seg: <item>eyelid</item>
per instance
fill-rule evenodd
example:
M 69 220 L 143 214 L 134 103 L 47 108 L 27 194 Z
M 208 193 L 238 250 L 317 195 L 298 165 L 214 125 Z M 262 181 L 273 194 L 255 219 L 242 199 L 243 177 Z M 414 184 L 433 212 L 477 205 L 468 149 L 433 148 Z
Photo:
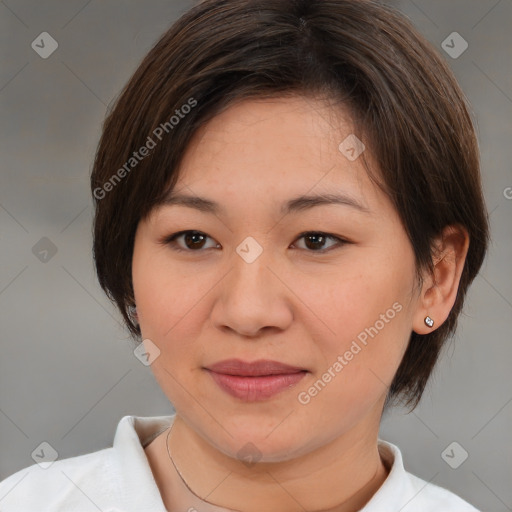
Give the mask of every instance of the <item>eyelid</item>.
M 184 249 L 178 246 L 177 245 L 175 240 L 181 236 L 190 233 L 202 235 L 213 240 L 213 238 L 203 232 L 196 230 L 183 230 L 173 234 L 163 237 L 163 239 L 159 241 L 161 244 L 169 246 L 174 250 L 177 251 L 193 253 L 195 252 L 199 253 L 204 252 L 208 249 L 201 249 L 196 251 L 188 249 Z
M 312 234 L 325 236 L 325 238 L 333 240 L 337 242 L 336 244 L 328 248 L 314 251 L 315 250 L 300 249 L 312 254 L 321 254 L 326 253 L 351 243 L 350 241 L 342 237 L 332 234 L 328 232 L 322 231 L 308 230 L 310 231 L 305 231 L 299 234 L 296 238 L 296 241 L 308 235 L 312 235 Z
M 294 240 L 298 240 L 308 235 L 321 235 L 338 243 L 326 249 L 315 250 L 299 249 L 313 254 L 322 254 L 343 246 L 349 244 L 354 243 L 345 238 L 323 231 L 308 230 L 301 233 Z M 163 245 L 172 246 L 171 249 L 179 252 L 198 253 L 202 253 L 215 247 L 204 249 L 193 250 L 180 248 L 176 243 L 176 239 L 185 234 L 192 233 L 204 236 L 213 240 L 214 239 L 202 231 L 194 230 L 183 230 L 164 237 L 158 242 Z

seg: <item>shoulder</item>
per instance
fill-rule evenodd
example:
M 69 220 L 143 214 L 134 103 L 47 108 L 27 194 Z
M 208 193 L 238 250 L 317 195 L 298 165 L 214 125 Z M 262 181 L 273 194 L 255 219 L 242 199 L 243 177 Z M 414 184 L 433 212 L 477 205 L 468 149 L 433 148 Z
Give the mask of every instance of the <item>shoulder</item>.
M 121 512 L 138 512 L 143 509 L 158 512 L 165 510 L 160 494 L 143 448 L 168 427 L 173 416 L 142 417 L 134 416 L 124 416 L 118 424 L 112 447 L 65 459 L 59 459 L 32 465 L 13 474 L 0 483 L 0 512 L 90 512 Z
M 112 448 L 107 448 L 99 451 L 70 458 L 57 460 L 44 469 L 42 465 L 34 464 L 11 475 L 0 483 L 0 509 L 4 512 L 34 512 L 42 509 L 54 512 L 98 510 L 97 506 L 102 502 L 102 496 L 98 495 L 101 487 L 101 494 L 115 493 L 113 476 L 115 472 L 111 459 Z
M 400 449 L 394 444 L 379 439 L 379 451 L 383 460 L 390 469 L 387 479 L 367 505 L 361 512 L 389 512 L 389 510 L 399 510 L 403 512 L 480 512 L 476 508 L 452 492 L 438 485 L 428 482 L 405 470 Z
M 406 473 L 408 479 L 412 488 L 416 492 L 422 507 L 420 510 L 427 512 L 437 512 L 441 510 L 444 512 L 454 511 L 452 512 L 480 512 L 478 509 L 454 493 L 440 486 L 426 481 L 410 473 Z

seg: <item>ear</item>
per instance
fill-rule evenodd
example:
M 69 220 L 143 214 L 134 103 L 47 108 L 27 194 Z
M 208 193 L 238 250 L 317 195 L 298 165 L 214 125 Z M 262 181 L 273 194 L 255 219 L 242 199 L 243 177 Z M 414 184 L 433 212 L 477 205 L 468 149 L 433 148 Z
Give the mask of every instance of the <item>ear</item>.
M 426 272 L 423 277 L 424 281 L 418 302 L 418 306 L 413 319 L 413 330 L 419 334 L 428 334 L 444 323 L 448 316 L 455 302 L 461 276 L 466 258 L 469 245 L 469 235 L 464 227 L 457 225 L 446 226 L 443 232 L 434 242 L 434 276 Z M 424 321 L 427 316 L 433 319 L 434 323 L 433 327 L 428 327 Z

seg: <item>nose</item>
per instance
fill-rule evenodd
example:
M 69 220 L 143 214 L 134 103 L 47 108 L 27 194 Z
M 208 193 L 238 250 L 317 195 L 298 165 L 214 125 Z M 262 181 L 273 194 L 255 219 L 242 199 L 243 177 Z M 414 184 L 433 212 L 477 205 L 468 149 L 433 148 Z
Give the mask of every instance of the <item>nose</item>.
M 241 336 L 254 338 L 262 335 L 263 331 L 285 331 L 293 319 L 292 300 L 293 294 L 288 286 L 290 285 L 275 261 L 270 258 L 270 251 L 264 250 L 256 260 L 249 263 L 236 253 L 233 255 L 231 268 L 218 285 L 217 294 L 211 315 L 214 326 L 225 331 L 233 331 Z

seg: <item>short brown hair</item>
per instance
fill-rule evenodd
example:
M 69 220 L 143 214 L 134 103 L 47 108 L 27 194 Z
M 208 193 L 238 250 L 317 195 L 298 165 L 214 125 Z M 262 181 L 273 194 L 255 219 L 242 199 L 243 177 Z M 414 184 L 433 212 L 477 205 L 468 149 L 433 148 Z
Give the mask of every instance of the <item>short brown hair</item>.
M 465 98 L 447 64 L 403 15 L 387 5 L 367 0 L 205 0 L 191 8 L 160 38 L 141 63 L 108 112 L 92 169 L 91 184 L 95 205 L 93 253 L 100 285 L 120 310 L 133 337 L 140 337 L 140 328 L 133 322 L 128 310 L 134 300 L 131 272 L 134 238 L 137 226 L 176 184 L 180 162 L 195 130 L 235 102 L 250 98 L 271 98 L 295 95 L 332 98 L 351 114 L 357 136 L 369 147 L 383 177 L 379 186 L 389 195 L 403 223 L 414 250 L 417 270 L 432 269 L 432 241 L 448 225 L 458 224 L 466 229 L 471 239 L 454 306 L 445 322 L 431 333 L 422 336 L 412 331 L 407 349 L 388 392 L 386 406 L 401 398 L 403 403 L 416 408 L 444 343 L 454 333 L 467 289 L 481 267 L 487 248 L 489 236 L 488 219 L 480 181 L 478 144 Z M 162 135 L 163 143 L 156 143 L 156 134 Z

